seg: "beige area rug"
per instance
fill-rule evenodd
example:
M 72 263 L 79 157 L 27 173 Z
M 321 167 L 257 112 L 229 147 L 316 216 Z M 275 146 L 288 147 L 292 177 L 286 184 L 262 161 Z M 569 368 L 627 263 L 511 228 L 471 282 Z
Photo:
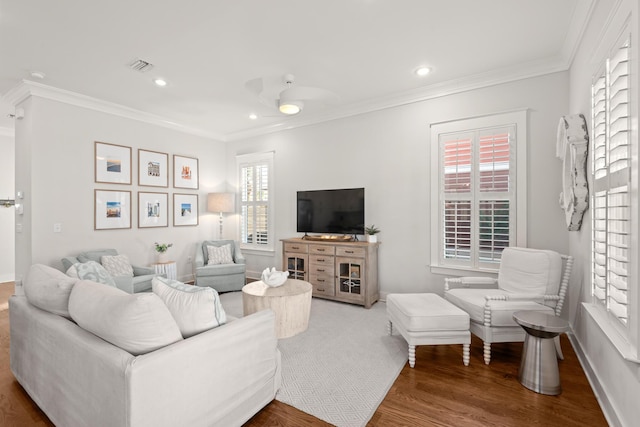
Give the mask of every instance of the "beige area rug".
M 388 336 L 386 308 L 384 302 L 378 302 L 370 310 L 359 306 L 313 298 L 308 331 L 293 337 L 279 340 L 279 348 L 282 354 L 282 368 L 283 382 L 276 399 L 339 427 L 365 426 L 376 410 L 407 361 L 407 344 L 400 335 Z M 242 292 L 221 294 L 222 304 L 229 315 L 242 317 Z

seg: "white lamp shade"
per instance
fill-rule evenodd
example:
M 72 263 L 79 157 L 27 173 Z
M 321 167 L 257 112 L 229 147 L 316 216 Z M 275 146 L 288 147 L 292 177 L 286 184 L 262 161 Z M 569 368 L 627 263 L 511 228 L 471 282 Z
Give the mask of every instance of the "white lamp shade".
M 235 213 L 235 193 L 209 193 L 207 201 L 207 209 L 209 212 L 222 213 Z

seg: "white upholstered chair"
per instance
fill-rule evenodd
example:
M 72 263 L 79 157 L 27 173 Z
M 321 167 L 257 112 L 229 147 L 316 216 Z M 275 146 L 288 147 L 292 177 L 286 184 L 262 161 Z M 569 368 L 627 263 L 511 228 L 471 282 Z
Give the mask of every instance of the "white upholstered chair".
M 563 305 L 573 264 L 573 258 L 550 250 L 539 250 L 524 248 L 510 247 L 503 250 L 498 278 L 472 277 L 445 278 L 445 299 L 467 312 L 470 317 L 470 331 L 484 341 L 484 362 L 490 364 L 492 343 L 524 341 L 525 332 L 513 319 L 513 312 L 527 310 L 544 312 L 559 316 Z M 563 357 L 560 348 L 559 339 L 555 340 L 559 358 Z

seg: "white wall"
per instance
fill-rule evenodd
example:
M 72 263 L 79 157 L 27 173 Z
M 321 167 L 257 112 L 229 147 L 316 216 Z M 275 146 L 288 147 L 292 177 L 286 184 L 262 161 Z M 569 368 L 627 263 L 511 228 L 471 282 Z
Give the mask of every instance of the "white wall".
M 14 207 L 6 208 L 0 206 L 0 283 L 14 280 L 15 274 L 15 238 L 14 234 L 15 212 Z M 14 142 L 13 131 L 8 129 L 0 128 L 0 199 L 14 199 L 15 195 L 14 188 L 15 176 L 15 146 Z
M 640 394 L 640 364 L 626 361 L 616 349 L 598 324 L 580 304 L 573 304 L 570 319 L 584 360 L 587 373 L 597 393 L 606 416 L 611 425 L 634 426 L 640 418 L 640 406 L 637 401 Z M 638 45 L 638 21 L 639 5 L 637 1 L 629 0 L 599 0 L 596 5 L 580 46 L 570 70 L 570 93 L 569 102 L 571 113 L 582 113 L 587 117 L 591 131 L 590 111 L 591 107 L 591 78 L 600 64 L 605 50 L 609 49 L 620 34 L 623 21 L 631 12 L 631 57 L 635 59 L 631 66 L 632 74 L 631 86 L 635 88 L 635 95 L 631 94 L 632 108 L 635 113 L 635 136 L 631 140 L 637 145 L 637 90 L 640 80 L 637 69 L 640 52 Z M 570 252 L 576 259 L 575 273 L 581 276 L 583 283 L 581 289 L 574 289 L 574 299 L 587 303 L 591 302 L 589 278 L 590 274 L 591 226 L 590 210 L 586 213 L 581 231 L 570 233 Z M 630 316 L 634 328 L 640 326 L 637 317 Z M 639 304 L 637 293 L 633 304 Z M 634 240 L 637 244 L 637 233 Z M 609 30 L 605 31 L 608 24 Z
M 297 190 L 365 187 L 366 223 L 380 227 L 379 277 L 381 292 L 443 292 L 443 277 L 430 274 L 430 162 L 429 153 L 430 123 L 529 107 L 528 186 L 528 234 L 530 247 L 549 248 L 564 252 L 568 250 L 563 211 L 558 206 L 558 196 L 561 190 L 561 163 L 555 156 L 555 135 L 560 116 L 568 113 L 568 73 L 555 74 L 489 87 L 324 123 L 228 143 L 228 163 L 233 166 L 236 154 L 275 150 L 275 203 L 276 213 L 275 231 L 277 239 L 296 236 L 295 199 Z M 253 275 L 268 266 L 282 267 L 281 253 L 282 245 L 278 244 L 275 254 L 261 255 L 247 254 L 248 269 Z M 236 173 L 230 166 L 228 182 L 237 182 Z
M 153 245 L 155 241 L 175 244 L 169 251 L 170 258 L 178 261 L 178 276 L 184 280 L 191 279 L 192 267 L 186 259 L 195 255 L 195 243 L 201 239 L 217 237 L 217 216 L 206 212 L 206 193 L 227 190 L 225 148 L 223 143 L 104 113 L 42 98 L 31 96 L 21 104 L 25 111 L 25 118 L 16 122 L 16 188 L 25 192 L 25 213 L 16 220 L 23 225 L 23 232 L 16 234 L 16 276 L 22 277 L 32 263 L 42 263 L 61 268 L 60 259 L 87 249 L 114 248 L 127 255 L 134 265 L 148 265 L 156 260 Z M 199 158 L 199 190 L 173 189 L 170 175 L 169 188 L 151 187 L 138 187 L 138 172 L 137 161 L 139 148 L 168 153 L 171 172 L 174 154 Z M 132 185 L 100 184 L 94 182 L 94 140 L 132 147 Z M 132 229 L 94 231 L 94 189 L 110 189 L 132 192 Z M 137 224 L 137 191 L 169 192 L 169 227 L 138 229 Z M 176 227 L 172 225 L 173 193 L 199 194 L 200 226 Z M 53 223 L 62 223 L 62 233 L 53 233 Z

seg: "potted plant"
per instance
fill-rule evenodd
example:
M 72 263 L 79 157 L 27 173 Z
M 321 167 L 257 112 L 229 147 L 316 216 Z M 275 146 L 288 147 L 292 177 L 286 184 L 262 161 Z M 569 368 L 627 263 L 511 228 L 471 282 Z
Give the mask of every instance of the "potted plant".
M 380 232 L 380 228 L 379 230 L 375 225 L 370 225 L 372 226 L 365 227 L 365 234 L 366 232 L 368 242 L 373 243 L 377 242 L 377 238 L 376 234 Z
M 166 253 L 171 246 L 172 248 L 173 244 L 171 243 L 168 244 L 164 243 L 160 244 L 162 243 L 155 242 L 155 249 L 158 254 L 158 262 L 160 263 L 164 263 L 168 261 L 167 255 Z

